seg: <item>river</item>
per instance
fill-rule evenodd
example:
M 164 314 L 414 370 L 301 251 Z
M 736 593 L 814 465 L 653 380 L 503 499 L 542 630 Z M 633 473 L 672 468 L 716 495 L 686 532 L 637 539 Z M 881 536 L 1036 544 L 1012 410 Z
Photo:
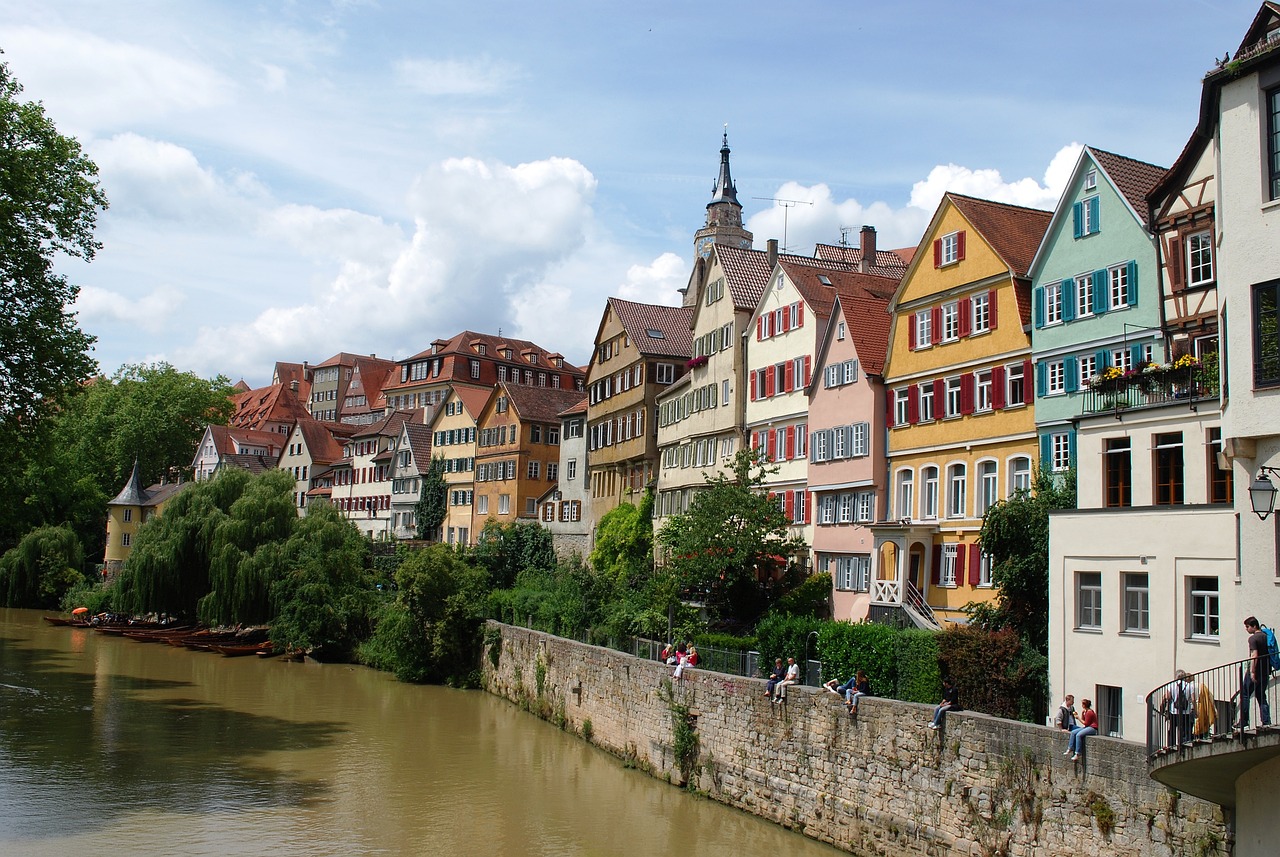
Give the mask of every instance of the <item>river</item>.
M 122 853 L 133 855 L 437 855 L 789 855 L 833 857 L 837 850 L 658 781 L 488 693 L 402 684 L 385 674 L 360 667 L 221 656 L 46 624 L 34 610 L 0 610 L 0 854 L 11 856 Z

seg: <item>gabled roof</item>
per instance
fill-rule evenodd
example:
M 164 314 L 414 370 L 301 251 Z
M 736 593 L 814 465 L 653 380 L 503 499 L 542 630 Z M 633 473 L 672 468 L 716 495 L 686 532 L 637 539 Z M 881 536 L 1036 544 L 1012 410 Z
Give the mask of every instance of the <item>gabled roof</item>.
M 432 432 L 429 426 L 413 422 L 405 422 L 402 427 L 410 448 L 413 460 L 420 473 L 425 472 L 430 465 L 432 454 Z
M 479 388 L 461 385 L 456 385 L 452 388 L 455 395 L 462 403 L 467 413 L 473 420 L 478 418 L 480 414 L 492 393 L 492 388 Z
M 883 277 L 837 268 L 797 264 L 789 257 L 779 257 L 778 266 L 786 274 L 788 281 L 795 285 L 814 315 L 825 319 L 830 317 L 839 285 L 851 293 L 864 293 L 888 304 L 899 283 L 895 278 Z
M 356 360 L 364 356 L 345 352 L 339 352 L 312 368 L 330 367 L 333 366 L 353 366 Z
M 351 435 L 352 438 L 389 437 L 399 436 L 402 427 L 406 421 L 423 422 L 424 412 L 420 409 L 412 411 L 399 410 L 393 411 L 373 424 L 359 429 Z
M 271 422 L 291 424 L 310 416 L 302 401 L 309 396 L 310 385 L 306 382 L 301 382 L 298 393 L 293 393 L 287 384 L 276 384 L 237 394 L 232 398 L 234 410 L 229 422 L 232 427 L 256 430 Z
M 1149 211 L 1147 195 L 1155 187 L 1166 172 L 1166 168 L 1091 147 L 1086 147 L 1086 151 L 1092 156 L 1093 160 L 1106 174 L 1115 188 L 1125 200 L 1143 225 L 1147 226 Z
M 948 191 L 944 197 L 951 202 L 992 248 L 1015 276 L 1025 278 L 1052 216 L 1052 212 L 970 197 Z
M 643 356 L 689 357 L 692 353 L 693 341 L 691 327 L 692 307 L 670 306 L 638 303 L 611 296 L 608 300 L 609 306 L 626 333 L 632 346 Z
M 505 336 L 481 333 L 465 330 L 448 339 L 439 339 L 434 341 L 432 347 L 419 352 L 413 356 L 397 361 L 400 365 L 428 358 L 460 353 L 470 356 L 477 356 L 476 346 L 484 345 L 486 356 L 491 358 L 499 356 L 502 350 L 509 349 L 513 352 L 513 361 L 518 362 L 519 355 L 530 351 L 539 356 L 541 365 L 571 372 L 578 370 L 565 360 L 563 367 L 556 367 L 552 359 L 562 356 L 557 352 L 549 351 L 530 341 L 517 339 Z
M 836 299 L 833 303 L 832 316 L 839 309 L 843 309 L 848 335 L 852 338 L 862 368 L 869 374 L 882 375 L 888 352 L 892 317 L 888 309 L 893 292 L 886 293 L 882 283 L 888 278 L 877 278 L 861 274 L 855 274 L 836 281 Z M 868 278 L 880 281 L 872 284 L 876 288 L 869 288 L 861 281 Z M 829 341 L 833 334 L 834 325 L 829 325 L 825 338 Z
M 899 280 L 904 276 L 915 251 L 913 247 L 896 250 L 876 250 L 874 262 L 869 273 L 881 276 L 892 277 Z M 816 245 L 814 254 L 815 258 L 825 261 L 837 261 L 846 262 L 854 266 L 860 266 L 863 254 L 861 248 L 844 245 L 830 245 L 821 243 Z
M 266 446 L 269 449 L 285 446 L 285 439 L 283 435 L 277 432 L 263 431 L 218 425 L 209 425 L 208 430 L 214 442 L 215 448 L 221 458 L 235 453 L 236 443 Z
M 768 252 L 723 245 L 714 245 L 713 249 L 724 272 L 735 309 L 754 312 L 772 274 L 772 267 Z M 816 267 L 825 270 L 856 270 L 856 265 L 848 261 L 781 253 L 776 257 L 780 261 L 786 261 L 796 266 Z
M 588 412 L 588 400 L 585 394 L 581 400 L 560 412 L 558 416 L 562 418 L 580 415 L 586 415 Z
M 342 424 L 322 423 L 312 418 L 298 421 L 297 428 L 301 433 L 307 449 L 314 464 L 330 464 L 342 457 L 342 444 L 335 435 L 335 430 Z M 352 432 L 344 430 L 336 433 L 349 436 Z M 344 426 L 343 429 L 355 427 Z
M 580 391 L 533 387 L 523 385 L 502 383 L 500 387 L 521 420 L 525 422 L 557 423 L 561 413 L 574 405 L 586 400 L 586 394 Z

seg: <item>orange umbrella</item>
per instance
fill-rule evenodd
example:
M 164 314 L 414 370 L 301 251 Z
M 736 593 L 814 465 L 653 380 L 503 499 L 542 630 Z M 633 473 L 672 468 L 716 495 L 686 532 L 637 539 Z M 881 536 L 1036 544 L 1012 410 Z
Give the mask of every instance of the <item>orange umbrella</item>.
M 89 609 L 86 607 L 81 606 L 76 608 L 71 611 L 72 615 L 78 615 L 88 613 Z

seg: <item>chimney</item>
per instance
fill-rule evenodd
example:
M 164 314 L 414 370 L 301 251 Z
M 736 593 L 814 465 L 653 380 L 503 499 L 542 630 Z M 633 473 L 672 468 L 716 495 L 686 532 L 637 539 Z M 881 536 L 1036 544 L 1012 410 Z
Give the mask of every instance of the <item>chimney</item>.
M 874 227 L 869 225 L 863 225 L 860 234 L 860 243 L 861 253 L 860 272 L 869 274 L 876 259 L 876 231 Z
M 776 264 L 778 256 L 778 248 L 779 244 L 778 239 L 767 239 L 767 246 L 768 262 L 770 269 Z

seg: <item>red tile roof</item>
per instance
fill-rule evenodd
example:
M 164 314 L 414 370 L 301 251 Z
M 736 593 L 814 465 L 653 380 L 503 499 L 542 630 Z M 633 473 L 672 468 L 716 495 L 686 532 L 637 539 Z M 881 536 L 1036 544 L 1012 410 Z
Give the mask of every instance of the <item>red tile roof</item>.
M 1030 265 L 1052 217 L 1052 212 L 974 198 L 948 191 L 946 196 L 995 251 L 1017 277 L 1027 278 Z
M 473 420 L 478 418 L 492 394 L 492 388 L 478 388 L 458 384 L 453 386 L 453 392 L 461 401 L 467 413 Z
M 585 394 L 580 401 L 560 412 L 559 417 L 568 417 L 587 414 L 588 410 L 588 399 Z
M 432 457 L 432 432 L 429 426 L 413 422 L 409 422 L 403 425 L 413 459 L 419 473 L 425 473 L 430 465 Z
M 257 430 L 269 423 L 293 424 L 300 419 L 309 417 L 303 402 L 309 395 L 310 385 L 303 381 L 299 386 L 299 392 L 295 395 L 286 384 L 276 384 L 233 395 L 234 411 L 230 419 L 232 427 Z
M 580 391 L 533 387 L 513 384 L 501 384 L 500 389 L 508 398 L 522 422 L 558 423 L 561 413 L 586 400 L 586 394 Z
M 575 379 L 585 379 L 585 371 L 564 360 L 560 353 L 546 350 L 532 342 L 463 330 L 452 338 L 435 340 L 430 348 L 397 362 L 402 367 L 436 358 L 441 359 L 441 372 L 427 379 L 401 381 L 395 376 L 384 386 L 384 394 L 406 387 L 419 387 L 425 384 L 457 383 L 478 386 L 497 386 L 497 366 L 504 365 L 525 370 L 541 371 L 562 375 L 561 388 L 572 389 L 575 385 Z M 481 366 L 481 378 L 472 378 L 469 363 L 470 359 L 479 359 Z M 530 363 L 521 356 L 529 354 L 537 355 L 537 364 Z M 502 356 L 504 351 L 509 349 L 513 355 L 509 358 Z M 479 353 L 476 346 L 483 346 L 484 354 Z
M 1166 172 L 1166 168 L 1094 148 L 1088 147 L 1089 152 L 1093 159 L 1107 174 L 1115 186 L 1137 213 L 1143 225 L 1147 225 L 1149 209 L 1147 202 L 1147 196 L 1160 181 Z
M 914 247 L 906 250 L 876 250 L 875 261 L 868 273 L 891 277 L 900 280 L 905 274 L 911 258 L 914 253 Z M 840 261 L 849 263 L 854 266 L 860 266 L 862 258 L 862 248 L 840 245 L 817 244 L 815 248 L 814 258 L 826 261 Z
M 811 264 L 797 264 L 792 257 L 779 257 L 779 264 L 789 280 L 796 286 L 814 314 L 824 319 L 830 316 L 837 292 L 837 283 L 849 290 L 867 294 L 888 303 L 899 283 L 898 279 L 855 272 L 842 267 L 817 267 Z M 807 259 L 810 263 L 815 260 Z
M 643 304 L 612 297 L 607 302 L 628 335 L 631 344 L 644 356 L 688 357 L 692 354 L 693 342 L 691 325 L 693 311 L 691 307 Z
M 862 274 L 850 274 L 834 280 L 836 293 L 843 312 L 848 331 L 858 352 L 858 359 L 866 372 L 876 375 L 882 374 L 888 351 L 891 319 L 889 308 L 894 280 Z M 865 280 L 876 281 L 869 284 Z
M 311 418 L 299 421 L 298 426 L 313 463 L 327 465 L 342 458 L 342 443 L 335 435 L 335 430 L 341 424 L 323 423 Z M 350 435 L 351 431 L 341 431 L 339 435 Z M 354 429 L 353 425 L 344 428 Z

